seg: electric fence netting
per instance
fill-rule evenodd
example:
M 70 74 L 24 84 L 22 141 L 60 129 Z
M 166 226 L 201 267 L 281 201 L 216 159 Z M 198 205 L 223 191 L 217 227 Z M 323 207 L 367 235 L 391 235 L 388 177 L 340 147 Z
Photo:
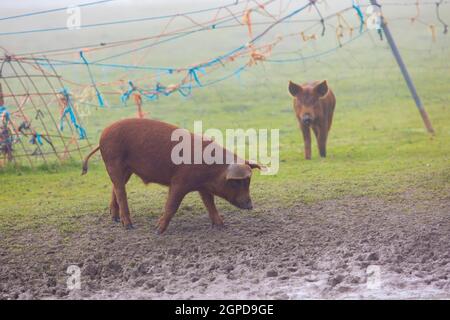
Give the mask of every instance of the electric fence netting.
M 164 97 L 195 98 L 195 90 L 211 87 L 218 91 L 218 84 L 226 82 L 241 82 L 241 75 L 258 70 L 268 72 L 285 65 L 306 68 L 309 62 L 328 63 L 323 57 L 348 55 L 342 62 L 347 68 L 368 68 L 352 61 L 352 50 L 359 41 L 386 49 L 385 35 L 379 22 L 380 14 L 369 1 L 345 0 L 335 4 L 330 1 L 252 0 L 208 2 L 186 10 L 176 6 L 162 10 L 160 14 L 144 14 L 150 12 L 141 8 L 128 8 L 119 0 L 106 0 L 81 3 L 75 6 L 52 8 L 0 16 L 0 43 L 3 52 L 0 57 L 0 153 L 3 163 L 27 163 L 31 166 L 82 157 L 85 148 L 91 148 L 89 139 L 98 134 L 98 129 L 86 126 L 90 113 L 123 110 L 130 116 L 129 106 L 135 108 L 138 117 L 150 116 L 146 108 Z M 390 27 L 402 22 L 421 29 L 425 39 L 421 46 L 404 50 L 434 50 L 442 37 L 448 37 L 448 17 L 449 1 L 386 1 L 382 3 L 384 20 Z M 68 12 L 81 14 L 81 23 L 73 28 L 61 22 Z M 408 8 L 391 15 L 391 8 Z M 371 70 L 382 67 L 372 61 Z M 331 63 L 328 70 L 333 73 L 336 67 Z

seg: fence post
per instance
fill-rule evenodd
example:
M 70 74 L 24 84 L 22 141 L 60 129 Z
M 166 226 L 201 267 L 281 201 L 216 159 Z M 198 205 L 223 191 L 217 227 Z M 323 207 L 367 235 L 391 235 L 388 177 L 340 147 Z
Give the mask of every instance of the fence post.
M 410 76 L 406 66 L 397 47 L 389 28 L 384 20 L 383 15 L 380 16 L 381 22 L 381 27 L 384 33 L 388 43 L 400 69 L 409 89 L 411 94 L 420 113 L 426 128 L 430 134 L 434 134 L 435 132 L 433 128 L 427 113 L 418 94 L 414 84 Z M 370 3 L 374 6 L 381 7 L 376 0 L 370 0 Z

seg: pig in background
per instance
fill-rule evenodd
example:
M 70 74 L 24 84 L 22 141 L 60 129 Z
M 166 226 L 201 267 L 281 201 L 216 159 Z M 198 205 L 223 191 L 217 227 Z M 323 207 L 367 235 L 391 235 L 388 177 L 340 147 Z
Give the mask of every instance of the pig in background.
M 327 81 L 317 81 L 300 85 L 289 81 L 289 92 L 294 98 L 293 100 L 294 110 L 300 126 L 304 140 L 305 155 L 305 159 L 311 160 L 311 128 L 315 135 L 319 151 L 321 157 L 326 157 L 326 147 L 328 135 L 332 122 L 336 101 L 334 94 L 328 86 Z

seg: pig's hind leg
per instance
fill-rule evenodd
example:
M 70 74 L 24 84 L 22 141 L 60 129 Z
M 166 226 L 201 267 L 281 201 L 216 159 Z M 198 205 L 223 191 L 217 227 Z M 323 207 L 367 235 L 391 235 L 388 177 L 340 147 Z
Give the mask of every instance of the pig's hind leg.
M 110 211 L 111 217 L 114 222 L 120 222 L 120 213 L 119 204 L 118 204 L 114 189 L 114 185 L 112 188 L 112 192 L 110 204 Z
M 208 192 L 200 191 L 200 195 L 203 202 L 208 211 L 212 224 L 213 227 L 221 228 L 225 225 L 222 218 L 218 212 L 214 202 L 214 195 Z
M 115 197 L 112 196 L 111 203 L 111 209 L 115 210 L 115 201 L 118 205 L 119 209 L 120 219 L 123 225 L 127 229 L 132 229 L 133 227 L 130 217 L 129 207 L 128 206 L 127 195 L 125 186 L 129 179 L 131 175 L 130 170 L 126 168 L 119 162 L 115 162 L 113 163 L 107 163 L 106 166 L 108 173 L 113 184 L 113 194 Z M 118 214 L 113 211 L 112 210 L 111 214 Z
M 120 222 L 120 209 L 115 192 L 115 189 L 113 185 L 112 190 L 110 205 L 110 212 L 112 220 L 117 223 Z M 131 176 L 131 174 L 128 174 L 128 176 L 125 176 L 125 184 L 126 184 Z

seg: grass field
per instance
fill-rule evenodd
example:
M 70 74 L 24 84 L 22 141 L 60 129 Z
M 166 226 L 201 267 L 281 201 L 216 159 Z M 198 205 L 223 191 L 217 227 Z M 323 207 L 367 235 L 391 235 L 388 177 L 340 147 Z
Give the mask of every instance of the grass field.
M 415 24 L 408 33 L 399 37 L 398 41 L 436 131 L 436 135 L 432 137 L 426 133 L 417 111 L 385 42 L 380 42 L 374 32 L 326 56 L 288 65 L 263 63 L 242 74 L 239 79 L 234 78 L 211 87 L 198 89 L 189 99 L 173 96 L 144 104 L 151 117 L 192 129 L 194 120 L 203 120 L 203 128 L 280 128 L 280 172 L 275 176 L 254 176 L 252 188 L 256 210 L 268 207 L 286 207 L 298 202 L 312 202 L 320 200 L 363 195 L 394 198 L 397 193 L 411 191 L 419 197 L 442 195 L 448 197 L 450 184 L 450 112 L 448 103 L 450 99 L 449 46 L 449 38 L 440 34 L 436 43 L 432 42 L 426 26 Z M 58 166 L 36 169 L 6 167 L 1 169 L 0 226 L 2 230 L 16 230 L 51 223 L 66 231 L 76 229 L 78 216 L 106 213 L 111 184 L 102 164 L 93 164 L 88 175 L 81 178 L 79 161 L 75 160 L 62 167 Z M 337 95 L 337 107 L 328 147 L 328 158 L 320 160 L 314 145 L 312 162 L 303 160 L 303 142 L 294 117 L 287 89 L 287 80 L 301 82 L 314 79 L 327 79 Z M 143 187 L 137 179 L 132 179 L 128 189 L 133 215 L 160 215 L 166 189 L 156 186 Z M 92 144 L 96 144 L 102 128 L 117 119 L 134 116 L 135 110 L 130 106 L 107 109 L 92 109 L 84 119 Z M 202 207 L 195 194 L 185 199 L 184 206 Z M 333 46 L 333 40 L 321 41 L 318 47 L 306 47 L 311 52 Z M 202 49 L 197 56 L 206 57 L 216 54 L 218 49 Z M 409 22 L 398 22 L 397 35 Z M 175 61 L 183 61 L 183 54 L 174 53 Z M 220 47 L 231 47 L 235 43 L 228 40 Z M 119 105 L 118 97 L 109 100 L 115 106 Z M 82 71 L 77 71 L 83 81 L 87 77 Z M 98 69 L 96 77 L 106 77 Z M 156 56 L 157 61 L 165 60 L 160 54 Z

